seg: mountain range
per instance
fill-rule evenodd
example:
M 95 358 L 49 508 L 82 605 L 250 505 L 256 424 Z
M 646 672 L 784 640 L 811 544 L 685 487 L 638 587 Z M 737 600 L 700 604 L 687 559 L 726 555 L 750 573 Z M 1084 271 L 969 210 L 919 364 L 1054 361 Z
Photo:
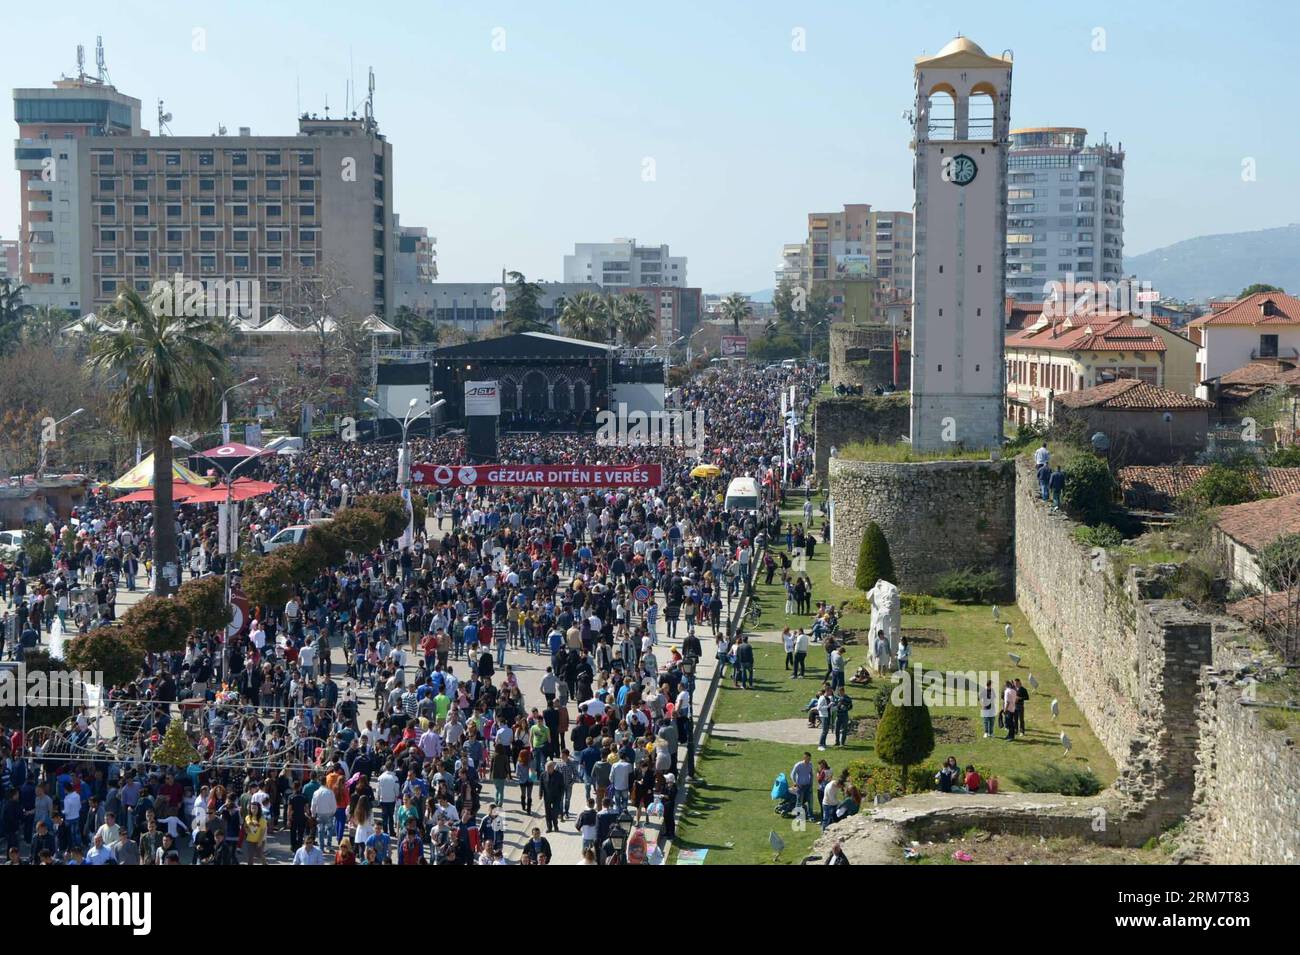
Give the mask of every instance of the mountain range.
M 1124 273 L 1150 282 L 1162 296 L 1183 299 L 1205 299 L 1213 297 L 1234 297 L 1244 288 L 1255 283 L 1266 283 L 1282 287 L 1293 293 L 1300 291 L 1300 223 L 1285 226 L 1246 232 L 1202 236 L 1188 239 L 1138 255 L 1125 257 Z

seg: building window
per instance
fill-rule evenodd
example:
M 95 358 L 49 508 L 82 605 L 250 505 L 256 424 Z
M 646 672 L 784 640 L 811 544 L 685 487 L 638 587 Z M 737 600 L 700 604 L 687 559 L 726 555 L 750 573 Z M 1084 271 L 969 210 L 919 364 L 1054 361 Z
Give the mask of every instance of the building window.
M 201 217 L 215 217 L 216 209 L 215 205 L 209 204 L 199 205 L 199 213 Z
M 266 257 L 266 266 L 268 271 L 279 271 L 282 267 L 282 256 L 276 255 Z
M 246 166 L 248 162 L 248 157 L 246 152 L 241 151 L 231 152 L 231 164 L 234 166 Z
M 148 230 L 133 230 L 133 241 L 137 243 L 148 243 L 150 238 L 150 234 Z
M 100 283 L 101 294 L 110 295 L 114 294 L 117 283 L 115 279 L 102 279 Z
M 100 239 L 101 243 L 115 243 L 117 238 L 116 230 L 112 229 L 100 229 Z
M 278 243 L 282 242 L 282 234 L 281 230 L 268 230 L 266 233 L 266 242 L 279 244 Z
M 170 152 L 165 154 L 164 160 L 166 166 L 180 166 L 180 154 L 175 152 Z
M 314 192 L 315 179 L 307 178 L 300 178 L 298 182 L 300 192 Z
M 282 207 L 278 204 L 272 204 L 266 206 L 266 215 L 269 217 L 274 217 L 279 218 L 282 214 Z
M 213 192 L 215 189 L 215 178 L 201 178 L 199 181 L 200 192 Z
M 274 192 L 278 193 L 282 191 L 282 180 L 276 179 L 268 179 L 266 182 L 266 188 L 267 192 Z
M 166 241 L 169 243 L 178 243 L 184 241 L 185 232 L 182 230 L 170 229 L 166 231 Z
M 99 181 L 99 189 L 103 192 L 114 192 L 115 190 L 116 180 L 111 178 L 101 178 Z
M 171 192 L 180 192 L 182 187 L 182 183 L 180 179 L 166 179 L 166 191 Z
M 179 218 L 182 214 L 182 208 L 181 204 L 169 204 L 165 207 L 166 211 L 166 216 L 170 218 Z
M 147 165 L 148 161 L 148 153 L 141 151 L 136 151 L 132 153 L 132 164 L 138 166 Z
M 139 192 L 147 191 L 148 187 L 148 180 L 145 178 L 133 178 L 133 190 Z
M 1279 336 L 1275 334 L 1260 335 L 1258 354 L 1258 358 L 1275 358 L 1278 356 Z
M 147 219 L 149 215 L 149 206 L 146 204 L 135 204 L 133 207 L 133 215 L 138 218 L 143 218 Z
M 205 166 L 209 167 L 214 165 L 215 159 L 214 153 L 211 151 L 201 151 L 198 155 L 198 161 L 200 166 Z
M 111 219 L 115 217 L 115 206 L 112 204 L 105 204 L 100 206 L 100 213 L 102 218 Z
M 150 260 L 148 254 L 138 254 L 134 256 L 134 265 L 138 268 L 148 268 Z

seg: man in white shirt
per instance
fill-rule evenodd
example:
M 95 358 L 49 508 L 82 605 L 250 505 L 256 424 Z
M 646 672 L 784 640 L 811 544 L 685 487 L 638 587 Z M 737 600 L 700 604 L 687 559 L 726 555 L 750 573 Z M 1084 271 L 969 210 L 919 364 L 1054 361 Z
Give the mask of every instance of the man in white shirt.
M 323 853 L 315 844 L 315 837 L 310 831 L 304 835 L 304 844 L 294 853 L 292 865 L 324 865 Z
M 315 817 L 320 841 L 325 848 L 329 848 L 334 834 L 334 819 L 337 806 L 337 802 L 333 791 L 328 787 L 322 784 L 313 795 L 311 802 L 311 813 Z M 305 841 L 305 846 L 312 844 Z M 307 838 L 312 835 L 307 832 Z
M 376 783 L 377 795 L 381 810 L 384 831 L 390 836 L 394 835 L 394 819 L 395 805 L 400 795 L 400 782 L 394 771 L 393 762 L 388 762 L 385 767 L 385 771 L 378 777 Z

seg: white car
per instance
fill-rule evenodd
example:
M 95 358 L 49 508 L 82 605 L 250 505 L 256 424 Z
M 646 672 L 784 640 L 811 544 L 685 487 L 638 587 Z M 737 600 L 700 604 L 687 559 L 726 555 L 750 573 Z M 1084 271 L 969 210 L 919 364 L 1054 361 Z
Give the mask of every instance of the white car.
M 0 531 L 0 559 L 7 561 L 14 561 L 22 549 L 25 531 L 20 529 Z
M 268 554 L 284 546 L 302 544 L 312 525 L 317 524 L 328 523 L 329 518 L 316 518 L 305 524 L 292 525 L 281 530 L 263 545 L 264 553 Z

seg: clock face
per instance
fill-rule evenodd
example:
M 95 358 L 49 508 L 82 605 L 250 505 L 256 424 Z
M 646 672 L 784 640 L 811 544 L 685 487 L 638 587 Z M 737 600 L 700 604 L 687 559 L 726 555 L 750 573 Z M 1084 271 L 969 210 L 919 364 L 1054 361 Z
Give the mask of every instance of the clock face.
M 969 184 L 976 177 L 977 169 L 975 161 L 970 157 L 964 154 L 960 154 L 953 157 L 949 168 L 951 181 L 962 186 Z

